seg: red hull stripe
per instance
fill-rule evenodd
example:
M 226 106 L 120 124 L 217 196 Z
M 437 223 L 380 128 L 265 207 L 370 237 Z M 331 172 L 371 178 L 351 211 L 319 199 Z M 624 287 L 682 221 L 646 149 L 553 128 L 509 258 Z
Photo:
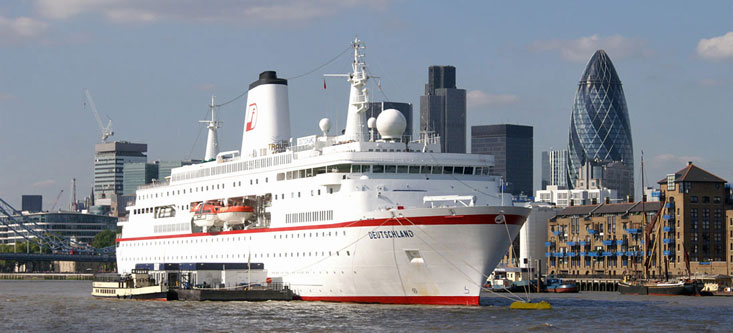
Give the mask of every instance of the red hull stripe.
M 362 220 L 339 223 L 291 227 L 271 228 L 244 230 L 239 230 L 209 233 L 197 233 L 170 235 L 141 237 L 123 238 L 118 238 L 116 242 L 148 240 L 210 236 L 215 235 L 244 234 L 253 233 L 274 232 L 341 228 L 356 227 L 387 226 L 437 225 L 469 225 L 492 224 L 498 224 L 495 220 L 497 215 L 491 214 L 484 214 L 480 215 L 442 216 L 410 217 L 412 218 L 399 218 Z M 506 224 L 520 224 L 524 221 L 522 215 L 505 215 Z
M 320 297 L 316 296 L 312 297 L 301 296 L 300 299 L 307 301 L 345 302 L 364 303 L 399 304 L 418 304 L 441 305 L 479 305 L 479 296 L 390 296 L 346 296 Z

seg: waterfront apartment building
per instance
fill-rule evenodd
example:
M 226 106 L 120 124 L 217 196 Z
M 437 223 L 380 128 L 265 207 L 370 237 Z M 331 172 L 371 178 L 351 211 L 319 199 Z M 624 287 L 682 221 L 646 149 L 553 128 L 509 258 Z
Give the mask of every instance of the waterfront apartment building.
M 143 163 L 147 162 L 147 144 L 132 143 L 124 141 L 117 141 L 113 142 L 96 144 L 95 149 L 94 172 L 94 189 L 95 199 L 105 198 L 109 198 L 113 195 L 122 195 L 124 187 L 123 180 L 124 175 L 123 171 L 125 163 Z
M 731 206 L 731 191 L 725 180 L 689 162 L 686 167 L 660 180 L 659 202 L 651 202 L 640 203 L 605 204 L 567 207 L 548 222 L 548 238 L 546 255 L 549 261 L 547 268 L 549 273 L 581 277 L 590 275 L 607 277 L 634 276 L 644 276 L 644 261 L 649 261 L 649 275 L 657 278 L 667 274 L 673 276 L 731 274 L 733 266 L 733 210 Z M 648 233 L 648 243 L 644 243 L 645 233 Z M 646 220 L 642 211 L 646 212 Z
M 24 223 L 27 226 L 31 225 L 34 232 L 43 233 L 53 233 L 61 237 L 67 241 L 73 239 L 77 242 L 91 243 L 96 235 L 100 232 L 106 230 L 116 230 L 117 217 L 79 213 L 75 212 L 41 212 L 42 213 L 23 214 L 31 223 Z M 0 244 L 13 245 L 17 242 L 26 242 L 24 237 L 34 237 L 30 233 L 18 225 L 11 222 L 9 226 L 2 225 L 9 221 L 7 216 L 0 217 L 4 223 L 0 225 Z M 16 234 L 13 229 L 21 231 L 21 235 Z
M 548 222 L 548 240 L 545 244 L 547 263 L 546 270 L 548 274 L 576 277 L 620 277 L 625 275 L 638 276 L 643 272 L 643 242 L 643 226 L 653 220 L 663 203 L 657 202 L 632 202 L 611 204 L 603 203 L 595 205 L 573 206 L 566 207 Z M 646 223 L 643 217 L 646 213 Z
M 367 120 L 372 117 L 377 118 L 382 111 L 389 109 L 395 109 L 401 112 L 407 121 L 407 125 L 403 135 L 403 140 L 408 141 L 414 138 L 413 127 L 413 108 L 411 103 L 391 102 L 370 102 L 367 107 L 366 116 Z M 375 139 L 379 139 L 379 135 L 378 131 L 374 131 Z
M 443 152 L 454 153 L 466 153 L 466 133 L 467 129 L 466 108 L 466 90 L 456 88 L 456 68 L 452 66 L 429 66 L 429 81 L 425 86 L 425 95 L 420 97 L 420 132 L 434 132 L 440 136 L 441 147 Z
M 689 162 L 686 167 L 666 177 L 658 182 L 660 186 L 660 199 L 664 204 L 661 214 L 661 223 L 655 231 L 662 240 L 661 247 L 656 250 L 656 254 L 664 259 L 664 263 L 668 264 L 670 272 L 676 275 L 686 274 L 685 252 L 689 258 L 690 268 L 693 274 L 731 274 L 729 268 L 733 258 L 733 247 L 731 238 L 733 238 L 733 221 L 729 222 L 731 214 L 730 191 L 725 180 Z
M 516 195 L 524 194 L 531 197 L 533 190 L 533 127 L 521 125 L 499 124 L 495 125 L 471 126 L 471 154 L 486 154 L 495 156 L 494 174 L 503 177 L 506 192 Z

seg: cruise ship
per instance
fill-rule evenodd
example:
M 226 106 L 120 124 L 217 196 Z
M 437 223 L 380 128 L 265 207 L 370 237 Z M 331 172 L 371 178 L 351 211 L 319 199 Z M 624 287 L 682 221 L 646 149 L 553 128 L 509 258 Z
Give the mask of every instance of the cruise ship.
M 139 187 L 134 205 L 128 207 L 129 219 L 118 223 L 121 230 L 117 240 L 117 264 L 120 273 L 128 273 L 137 267 L 157 268 L 216 263 L 238 264 L 263 263 L 269 280 L 286 282 L 301 300 L 382 303 L 478 305 L 482 284 L 503 256 L 529 214 L 529 209 L 511 206 L 511 197 L 504 198 L 498 176 L 492 175 L 493 157 L 488 155 L 442 153 L 438 138 L 424 133 L 416 140 L 405 139 L 406 118 L 396 109 L 383 110 L 377 118 L 365 118 L 369 97 L 366 85 L 369 78 L 363 56 L 364 44 L 356 38 L 353 43 L 352 73 L 342 75 L 350 85 L 346 128 L 333 136 L 329 118 L 319 120 L 320 133 L 292 140 L 290 133 L 288 82 L 273 71 L 265 71 L 248 88 L 241 150 L 217 153 L 216 122 L 213 117 L 208 126 L 207 162 L 175 168 L 167 182 Z

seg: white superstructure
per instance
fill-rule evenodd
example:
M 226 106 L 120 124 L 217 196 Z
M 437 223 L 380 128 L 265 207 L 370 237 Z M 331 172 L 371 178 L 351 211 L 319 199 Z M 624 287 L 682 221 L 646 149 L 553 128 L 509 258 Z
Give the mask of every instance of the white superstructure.
M 174 169 L 169 183 L 140 188 L 128 221 L 118 223 L 123 231 L 118 241 L 117 256 L 119 272 L 128 272 L 140 265 L 162 267 L 170 264 L 263 262 L 269 278 L 287 283 L 303 300 L 322 300 L 391 303 L 477 304 L 481 285 L 507 250 L 529 213 L 527 208 L 502 206 L 497 177 L 487 174 L 494 161 L 492 156 L 441 153 L 438 139 L 425 136 L 416 142 L 401 142 L 394 132 L 404 128 L 398 115 L 385 111 L 370 128 L 358 106 L 369 100 L 365 88 L 367 77 L 361 61 L 361 42 L 354 40 L 354 72 L 347 77 L 352 86 L 346 132 L 342 135 L 329 136 L 330 120 L 320 120 L 321 134 L 293 140 L 285 137 L 289 134 L 287 81 L 265 71 L 250 87 L 241 155 L 236 152 L 220 153 L 214 161 Z M 253 212 L 241 223 L 201 223 L 217 210 L 238 207 Z M 376 141 L 369 139 L 368 130 L 375 128 L 387 139 Z

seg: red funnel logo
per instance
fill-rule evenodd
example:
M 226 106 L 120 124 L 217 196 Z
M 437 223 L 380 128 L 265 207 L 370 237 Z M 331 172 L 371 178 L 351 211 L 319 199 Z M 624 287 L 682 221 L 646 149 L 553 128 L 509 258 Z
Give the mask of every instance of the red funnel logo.
M 249 131 L 254 129 L 256 125 L 257 119 L 257 107 L 256 103 L 253 103 L 248 106 L 248 108 L 245 121 L 246 123 L 245 131 Z

